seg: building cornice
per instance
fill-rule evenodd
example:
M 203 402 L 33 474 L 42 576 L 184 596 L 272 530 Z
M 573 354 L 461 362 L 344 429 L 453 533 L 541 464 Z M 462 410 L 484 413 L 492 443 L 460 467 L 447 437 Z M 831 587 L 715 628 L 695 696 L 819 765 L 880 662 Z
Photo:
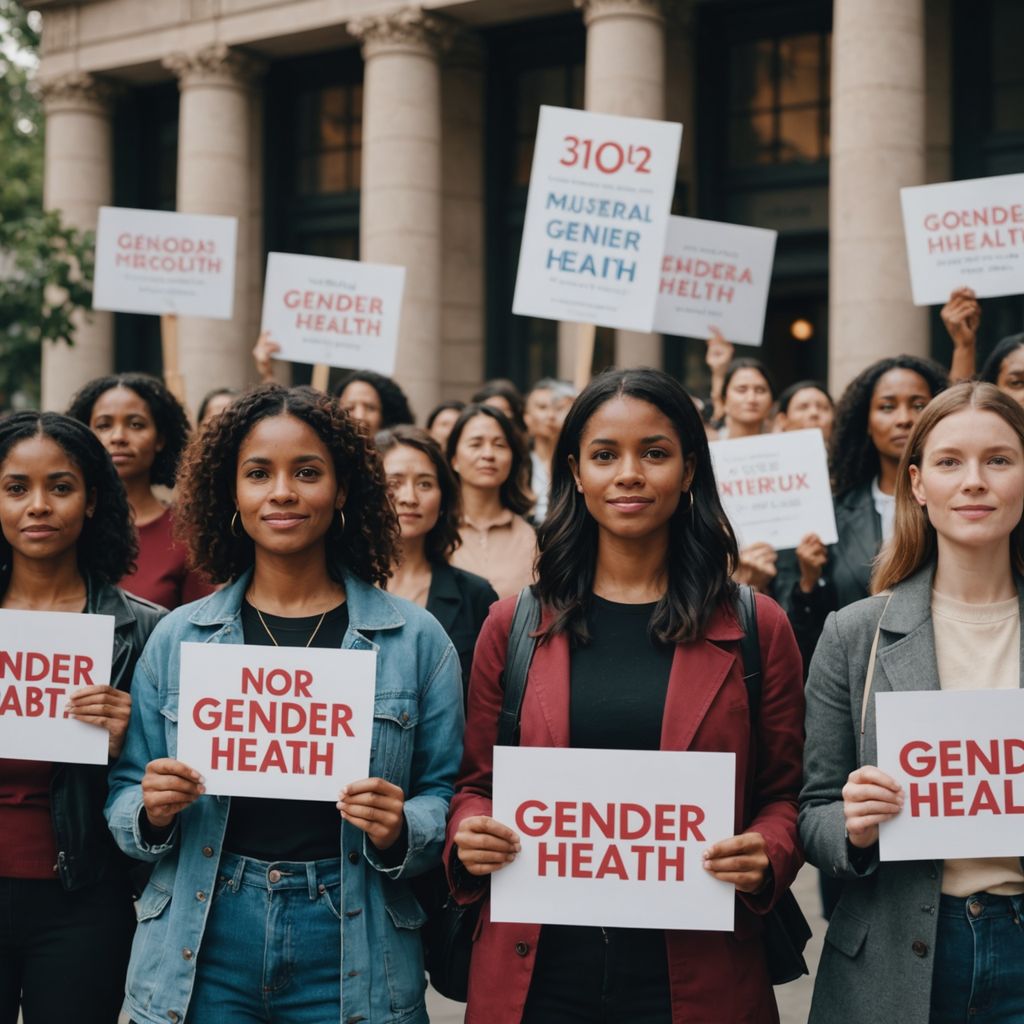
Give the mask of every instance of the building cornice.
M 459 28 L 448 19 L 426 13 L 421 7 L 413 6 L 388 14 L 354 19 L 347 24 L 347 32 L 361 42 L 365 59 L 387 52 L 402 52 L 440 56 L 453 46 Z

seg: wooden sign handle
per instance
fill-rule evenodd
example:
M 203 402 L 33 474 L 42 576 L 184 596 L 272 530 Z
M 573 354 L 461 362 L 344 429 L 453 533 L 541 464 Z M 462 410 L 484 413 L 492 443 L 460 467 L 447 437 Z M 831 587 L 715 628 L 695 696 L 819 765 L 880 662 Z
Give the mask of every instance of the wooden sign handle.
M 576 369 L 574 383 L 577 392 L 582 391 L 590 381 L 592 374 L 596 334 L 596 326 L 592 324 L 578 324 L 576 347 Z
M 315 364 L 313 369 L 311 383 L 312 387 L 327 393 L 329 388 L 329 383 L 330 367 L 326 364 Z
M 183 376 L 179 369 L 178 318 L 176 314 L 164 314 L 160 316 L 161 332 L 161 340 L 164 380 L 168 390 L 185 406 L 185 385 Z

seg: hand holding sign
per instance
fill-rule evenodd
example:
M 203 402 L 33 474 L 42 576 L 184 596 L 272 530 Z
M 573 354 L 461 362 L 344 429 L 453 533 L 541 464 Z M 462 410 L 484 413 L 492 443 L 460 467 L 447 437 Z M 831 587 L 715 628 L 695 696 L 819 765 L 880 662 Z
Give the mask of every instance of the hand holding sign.
M 108 755 L 112 760 L 120 755 L 128 725 L 131 709 L 131 695 L 108 685 L 96 685 L 88 688 L 77 689 L 71 693 L 68 703 L 68 715 L 72 719 L 105 729 L 108 733 Z
M 749 832 L 715 843 L 703 853 L 703 867 L 719 881 L 733 885 L 738 891 L 750 894 L 759 892 L 768 882 L 770 863 L 766 851 L 764 836 L 756 832 Z
M 376 848 L 381 851 L 389 849 L 400 837 L 404 820 L 404 793 L 399 787 L 379 778 L 370 778 L 351 783 L 342 789 L 337 805 L 343 819 L 366 833 Z
M 473 816 L 465 819 L 460 823 L 454 839 L 457 854 L 461 863 L 472 876 L 484 876 L 494 873 L 513 861 L 521 849 L 520 837 L 512 830 L 489 816 Z
M 204 781 L 200 774 L 183 763 L 171 758 L 162 758 L 149 762 L 141 783 L 144 810 L 151 825 L 158 829 L 166 829 L 173 824 L 175 816 L 198 799 L 205 791 Z
M 851 773 L 842 791 L 847 834 L 852 845 L 859 849 L 866 849 L 878 841 L 878 826 L 898 814 L 902 808 L 904 799 L 901 787 L 888 775 L 874 766 L 862 766 Z

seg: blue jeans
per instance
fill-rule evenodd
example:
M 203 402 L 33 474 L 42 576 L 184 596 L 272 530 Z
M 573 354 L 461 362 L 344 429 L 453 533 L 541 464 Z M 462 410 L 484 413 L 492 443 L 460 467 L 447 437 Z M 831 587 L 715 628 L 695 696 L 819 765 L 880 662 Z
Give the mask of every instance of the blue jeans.
M 196 979 L 188 1009 L 188 1024 L 323 1024 L 340 1018 L 341 919 L 338 912 L 341 871 L 339 859 L 310 862 L 262 862 L 226 853 L 221 858 L 217 881 L 196 963 Z
M 930 1024 L 964 1024 L 976 1022 L 987 1024 L 1020 1024 L 1024 1019 L 1024 896 L 998 896 L 982 893 L 965 898 L 941 896 L 932 985 Z

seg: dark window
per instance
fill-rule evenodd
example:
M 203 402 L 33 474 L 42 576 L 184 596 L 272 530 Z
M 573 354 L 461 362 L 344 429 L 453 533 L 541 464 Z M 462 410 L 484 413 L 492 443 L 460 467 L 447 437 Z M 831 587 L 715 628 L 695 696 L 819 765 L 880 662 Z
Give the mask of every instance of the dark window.
M 354 83 L 346 85 L 329 85 L 299 94 L 295 100 L 295 192 L 301 196 L 341 194 L 360 189 L 362 126 L 362 83 Z

